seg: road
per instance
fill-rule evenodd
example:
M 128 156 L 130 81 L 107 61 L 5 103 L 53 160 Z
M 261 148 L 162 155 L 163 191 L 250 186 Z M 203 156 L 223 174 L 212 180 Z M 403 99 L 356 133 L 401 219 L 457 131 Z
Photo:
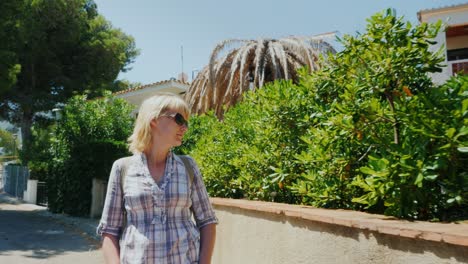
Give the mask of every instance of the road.
M 5 199 L 5 195 L 2 194 L 0 198 L 0 264 L 12 263 L 17 264 L 76 264 L 80 263 L 93 264 L 102 264 L 104 261 L 97 242 L 77 230 L 42 213 L 43 208 L 37 206 L 19 203 L 11 199 Z

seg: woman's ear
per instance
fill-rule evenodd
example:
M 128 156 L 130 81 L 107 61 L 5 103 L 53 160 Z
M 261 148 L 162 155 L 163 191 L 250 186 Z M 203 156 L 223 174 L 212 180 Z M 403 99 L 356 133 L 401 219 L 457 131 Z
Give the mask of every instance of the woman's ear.
M 157 122 L 157 121 L 154 117 L 150 122 L 150 127 L 154 128 L 155 126 L 156 128 Z

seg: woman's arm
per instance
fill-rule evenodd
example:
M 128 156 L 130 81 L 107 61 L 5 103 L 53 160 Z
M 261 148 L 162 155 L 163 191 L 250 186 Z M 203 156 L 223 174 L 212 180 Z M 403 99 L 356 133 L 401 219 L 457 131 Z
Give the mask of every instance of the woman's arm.
M 199 264 L 210 264 L 212 255 L 214 250 L 216 233 L 216 227 L 218 220 L 216 217 L 215 212 L 210 202 L 208 194 L 199 169 L 194 160 L 191 157 L 189 158 L 194 174 L 193 182 L 191 188 L 191 195 L 192 205 L 191 209 L 193 213 L 197 226 L 200 230 L 200 247 Z
M 214 248 L 215 243 L 216 231 L 216 224 L 212 223 L 214 224 L 209 224 L 202 227 L 200 231 L 200 251 L 199 264 L 210 264 Z
M 102 249 L 105 261 L 106 264 L 118 264 L 120 263 L 119 244 L 118 238 L 110 234 L 105 233 L 101 236 L 103 236 Z
M 121 168 L 119 164 L 122 161 L 116 161 L 113 165 L 110 174 L 105 203 L 102 214 L 101 220 L 97 229 L 97 233 L 102 236 L 102 250 L 106 264 L 111 264 L 119 263 L 120 254 L 119 245 L 119 239 L 124 219 L 123 199 L 122 186 L 120 182 L 121 178 Z

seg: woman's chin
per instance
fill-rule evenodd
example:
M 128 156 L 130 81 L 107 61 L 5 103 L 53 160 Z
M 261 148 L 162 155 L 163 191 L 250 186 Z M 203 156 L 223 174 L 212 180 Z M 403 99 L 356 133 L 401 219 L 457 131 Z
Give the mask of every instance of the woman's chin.
M 174 147 L 178 147 L 178 146 L 182 145 L 182 141 L 183 140 L 179 139 L 175 141 Z

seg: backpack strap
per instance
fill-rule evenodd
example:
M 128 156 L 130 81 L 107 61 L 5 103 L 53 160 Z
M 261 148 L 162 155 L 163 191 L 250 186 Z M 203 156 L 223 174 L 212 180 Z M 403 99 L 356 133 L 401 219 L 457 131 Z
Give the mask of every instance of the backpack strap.
M 123 196 L 123 192 L 125 184 L 125 178 L 127 174 L 127 172 L 129 165 L 130 161 L 130 157 L 125 157 L 127 158 L 123 158 L 122 161 L 120 173 L 120 185 L 122 193 Z
M 194 170 L 189 160 L 188 156 L 179 156 L 183 162 L 184 164 L 184 166 L 189 177 L 189 185 L 191 188 L 194 178 Z
M 123 216 L 122 231 L 127 225 L 127 213 L 125 207 L 124 194 L 125 178 L 126 178 L 129 165 L 130 161 L 130 157 L 126 157 L 128 158 L 123 158 L 122 161 L 120 173 L 120 186 L 122 198 L 122 203 L 121 207 L 123 212 Z

